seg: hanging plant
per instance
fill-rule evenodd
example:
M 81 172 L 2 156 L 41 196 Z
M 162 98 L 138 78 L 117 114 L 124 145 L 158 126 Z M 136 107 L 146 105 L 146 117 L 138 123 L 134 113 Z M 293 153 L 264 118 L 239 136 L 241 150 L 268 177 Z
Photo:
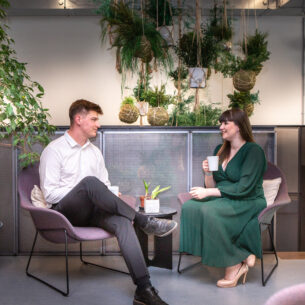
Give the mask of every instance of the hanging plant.
M 233 76 L 233 84 L 235 88 L 235 89 L 245 92 L 250 90 L 254 87 L 256 80 L 256 74 L 254 71 L 250 70 L 238 70 Z
M 141 61 L 147 64 L 154 59 L 158 65 L 163 66 L 166 70 L 171 67 L 172 61 L 167 49 L 163 48 L 165 42 L 158 31 L 156 29 L 154 24 L 148 20 L 141 17 L 137 11 L 133 11 L 128 5 L 128 4 L 121 0 L 117 2 L 108 0 L 104 5 L 108 5 L 106 13 L 100 10 L 102 17 L 100 22 L 102 31 L 102 41 L 103 43 L 108 32 L 106 31 L 109 26 L 112 28 L 111 32 L 114 38 L 112 46 L 117 48 L 118 52 L 117 59 L 119 62 L 120 71 L 123 73 L 129 71 L 134 72 L 139 71 L 139 64 Z
M 182 89 L 186 89 L 187 88 L 187 84 L 189 72 L 188 71 L 185 67 L 181 67 L 180 72 L 180 78 Z M 172 79 L 174 82 L 175 87 L 178 89 L 179 70 L 179 67 L 177 67 L 177 69 L 173 71 L 170 72 L 169 75 Z
M 133 97 L 126 97 L 122 102 L 119 114 L 119 119 L 123 122 L 130 124 L 136 122 L 139 116 L 139 112 L 138 108 L 134 105 L 134 101 Z
M 0 0 L 0 18 L 2 21 L 0 27 L 0 98 L 0 129 L 5 132 L 0 133 L 0 139 L 8 138 L 12 138 L 12 144 L 8 146 L 16 146 L 19 150 L 19 159 L 21 168 L 27 166 L 39 160 L 39 154 L 32 151 L 33 144 L 39 143 L 45 146 L 50 142 L 49 136 L 56 130 L 55 126 L 50 125 L 48 121 L 49 116 L 48 109 L 44 108 L 40 100 L 44 94 L 44 89 L 38 82 L 32 81 L 26 70 L 26 64 L 18 61 L 16 57 L 16 53 L 13 48 L 14 40 L 10 38 L 6 32 L 8 26 L 2 22 L 6 17 L 5 9 L 9 7 L 9 2 L 6 0 Z
M 255 104 L 259 103 L 259 90 L 257 93 L 251 94 L 249 91 L 245 92 L 240 92 L 234 91 L 233 95 L 232 93 L 227 95 L 230 100 L 229 108 L 238 108 L 244 110 L 247 114 L 249 118 L 253 113 Z
M 165 94 L 165 84 L 161 85 L 160 91 L 156 86 L 154 90 L 148 90 L 145 95 L 145 99 L 151 107 L 149 109 L 147 114 L 147 118 L 149 123 L 154 126 L 161 126 L 165 125 L 168 121 L 169 117 L 167 112 L 166 109 L 168 105 L 172 103 L 173 99 L 173 97 Z
M 268 44 L 267 39 L 267 33 L 262 33 L 256 30 L 255 35 L 247 37 L 247 44 L 243 43 L 242 49 L 245 54 L 244 58 L 239 57 L 234 55 L 231 51 L 224 51 L 219 53 L 219 57 L 217 61 L 214 66 L 215 70 L 222 72 L 225 77 L 233 77 L 234 74 L 240 70 L 251 71 L 255 71 L 256 75 L 261 71 L 264 62 L 268 60 L 270 56 L 270 53 L 267 48 Z M 245 53 L 247 49 L 247 54 Z

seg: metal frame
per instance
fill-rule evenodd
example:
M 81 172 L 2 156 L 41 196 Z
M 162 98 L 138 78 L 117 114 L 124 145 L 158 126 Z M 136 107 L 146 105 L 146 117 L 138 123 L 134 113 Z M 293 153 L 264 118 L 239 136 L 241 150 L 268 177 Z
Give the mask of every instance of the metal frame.
M 271 243 L 272 247 L 271 251 L 273 252 L 270 254 L 274 254 L 275 258 L 276 258 L 276 262 L 273 266 L 271 270 L 265 278 L 264 269 L 264 252 L 262 248 L 261 263 L 261 269 L 262 285 L 265 286 L 267 282 L 278 265 L 278 258 L 276 250 L 274 244 L 271 232 L 271 228 L 270 228 L 272 224 L 260 223 L 260 233 L 262 234 L 263 231 L 262 226 L 267 226 Z
M 33 278 L 46 285 L 47 286 L 60 293 L 64 296 L 68 296 L 70 291 L 69 286 L 69 279 L 68 258 L 68 235 L 66 229 L 48 229 L 50 230 L 36 230 L 36 231 L 28 262 L 26 268 L 26 273 L 28 276 Z M 38 232 L 41 231 L 41 232 L 46 231 L 60 231 L 62 230 L 64 232 L 65 238 L 65 263 L 66 285 L 66 289 L 62 290 L 58 288 L 46 281 L 36 276 L 29 272 L 29 269 L 34 249 L 37 240 Z M 86 261 L 83 259 L 82 246 L 82 241 L 80 241 L 80 258 L 81 262 L 87 265 L 90 265 L 98 267 L 105 269 L 114 271 L 125 274 L 130 275 L 128 272 L 123 271 L 115 269 L 101 265 Z
M 192 268 L 201 263 L 201 261 L 197 262 L 186 267 L 182 269 L 180 269 L 181 261 L 183 253 L 184 254 L 188 255 L 187 253 L 179 252 L 179 259 L 177 268 L 177 272 L 180 274 L 185 271 Z

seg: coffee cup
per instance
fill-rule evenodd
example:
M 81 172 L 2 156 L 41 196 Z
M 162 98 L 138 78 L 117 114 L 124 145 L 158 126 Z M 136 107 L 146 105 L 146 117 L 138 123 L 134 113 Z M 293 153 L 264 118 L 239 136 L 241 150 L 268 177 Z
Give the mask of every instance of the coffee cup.
M 209 171 L 218 171 L 219 161 L 219 156 L 208 156 L 207 158 L 209 167 Z
M 119 196 L 119 186 L 109 186 L 108 188 L 114 195 Z

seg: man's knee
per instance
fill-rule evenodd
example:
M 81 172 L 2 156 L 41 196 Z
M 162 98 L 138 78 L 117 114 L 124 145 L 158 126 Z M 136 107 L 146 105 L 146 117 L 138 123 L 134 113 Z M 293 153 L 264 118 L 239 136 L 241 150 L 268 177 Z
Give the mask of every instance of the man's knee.
M 88 176 L 84 178 L 79 182 L 87 186 L 87 188 L 99 188 L 99 189 L 103 188 L 108 189 L 106 185 L 96 177 L 94 176 Z

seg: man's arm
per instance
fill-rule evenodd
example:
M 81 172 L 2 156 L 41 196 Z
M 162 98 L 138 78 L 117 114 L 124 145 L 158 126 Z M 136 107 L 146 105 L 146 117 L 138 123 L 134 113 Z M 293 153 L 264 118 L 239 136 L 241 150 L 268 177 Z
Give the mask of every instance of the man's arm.
M 48 203 L 56 203 L 60 201 L 70 190 L 70 188 L 64 187 L 60 187 L 60 179 L 61 163 L 61 159 L 57 151 L 54 150 L 51 146 L 47 146 L 43 152 L 40 158 L 39 174 L 40 176 L 40 186 L 45 198 Z

